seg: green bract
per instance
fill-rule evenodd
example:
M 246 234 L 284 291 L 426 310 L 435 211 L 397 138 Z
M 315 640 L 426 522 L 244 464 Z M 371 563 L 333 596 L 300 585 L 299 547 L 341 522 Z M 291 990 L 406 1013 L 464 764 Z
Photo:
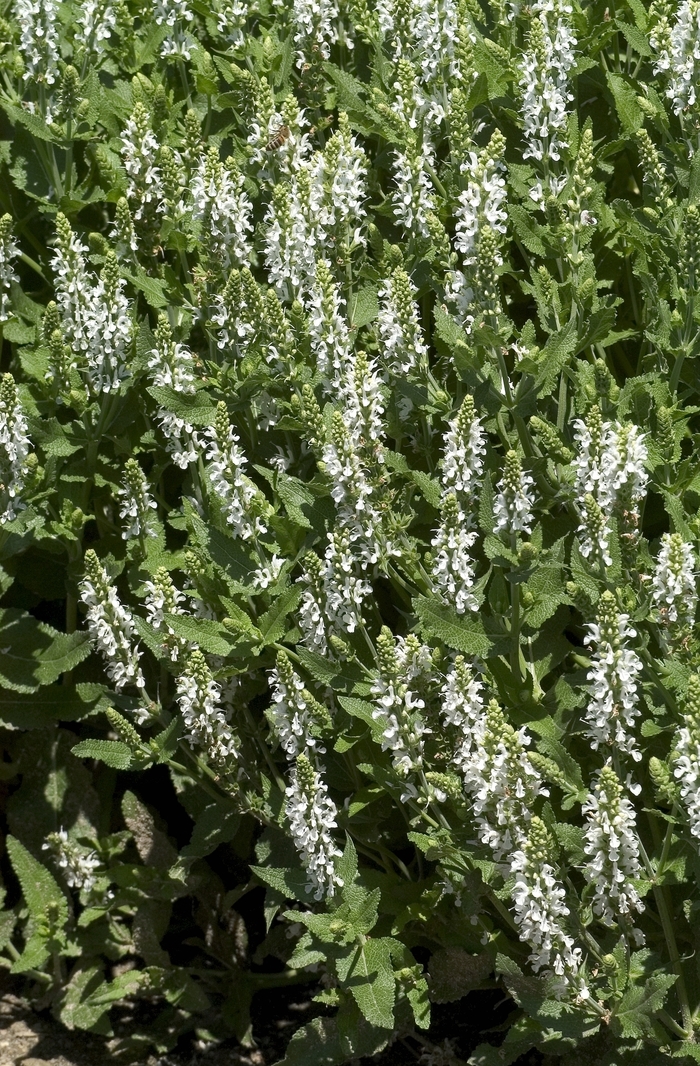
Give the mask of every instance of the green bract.
M 250 1001 L 259 989 L 311 985 L 317 1012 L 290 1040 L 283 1066 L 341 1065 L 409 1035 L 435 1064 L 452 1055 L 429 1042 L 430 1007 L 489 987 L 513 1000 L 505 1037 L 464 1051 L 473 1066 L 512 1063 L 533 1048 L 560 1065 L 700 1060 L 700 980 L 696 961 L 700 874 L 700 646 L 696 623 L 700 482 L 698 250 L 700 246 L 700 4 L 473 0 L 247 0 L 243 1 L 13 0 L 0 18 L 0 330 L 0 700 L 8 833 L 0 962 L 29 979 L 64 1024 L 111 1036 L 110 1007 L 138 997 L 158 1006 L 146 1026 L 112 1045 L 124 1057 L 171 1050 L 184 1032 L 252 1044 Z

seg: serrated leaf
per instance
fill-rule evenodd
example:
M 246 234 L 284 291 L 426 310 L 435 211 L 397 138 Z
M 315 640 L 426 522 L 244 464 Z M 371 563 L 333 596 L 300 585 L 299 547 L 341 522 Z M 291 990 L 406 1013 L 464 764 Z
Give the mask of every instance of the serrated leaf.
M 492 646 L 492 642 L 485 632 L 480 621 L 472 615 L 460 616 L 452 608 L 421 596 L 413 600 L 414 611 L 420 620 L 422 630 L 426 637 L 440 640 L 455 650 L 474 656 L 487 657 Z
M 623 1037 L 637 1039 L 653 1032 L 651 1021 L 653 1015 L 663 1008 L 667 992 L 676 982 L 677 976 L 660 973 L 656 973 L 649 977 L 643 986 L 631 986 L 625 993 L 613 1013 L 614 1026 Z
M 19 692 L 27 693 L 36 691 L 40 686 L 52 684 L 65 672 L 73 669 L 91 653 L 91 644 L 86 632 L 62 633 L 45 623 L 37 621 L 33 616 L 16 608 L 5 608 L 0 611 L 0 686 Z
M 409 476 L 419 488 L 426 501 L 435 509 L 439 509 L 442 495 L 442 491 L 440 483 L 425 472 L 411 469 L 409 472 Z
M 230 654 L 236 637 L 228 633 L 223 625 L 211 619 L 205 619 L 187 615 L 173 615 L 167 614 L 165 618 L 166 625 L 179 637 L 199 646 L 202 650 L 210 654 L 221 656 L 226 656 Z
M 262 635 L 265 646 L 282 640 L 287 629 L 286 618 L 296 608 L 302 595 L 302 589 L 296 585 L 282 592 L 273 603 L 269 610 L 260 617 L 257 624 Z
M 362 944 L 358 945 L 346 956 L 335 961 L 335 968 L 342 987 L 349 989 L 365 1019 L 373 1025 L 381 1028 L 392 1029 L 394 1025 L 394 1008 L 396 993 L 396 982 L 391 957 L 392 942 L 390 938 L 368 938 Z
M 182 419 L 189 424 L 197 426 L 207 426 L 212 424 L 215 410 L 207 394 L 201 391 L 192 395 L 179 392 L 167 386 L 149 386 L 147 390 L 156 401 L 160 407 Z
M 276 868 L 256 866 L 251 866 L 251 871 L 265 883 L 281 893 L 283 897 L 300 901 L 309 900 L 308 879 L 304 870 L 291 868 Z
M 95 1026 L 108 1010 L 108 1005 L 95 1005 L 85 1001 L 93 992 L 99 993 L 105 983 L 102 968 L 94 964 L 75 971 L 64 990 L 58 1014 L 61 1022 L 69 1029 L 94 1030 Z
M 315 681 L 328 686 L 340 672 L 340 665 L 315 652 L 311 651 L 300 645 L 295 651 L 305 669 Z
M 89 739 L 79 743 L 72 748 L 72 754 L 79 758 L 96 759 L 115 769 L 125 770 L 130 767 L 132 759 L 132 753 L 129 747 L 123 742 L 98 739 Z
M 379 312 L 377 289 L 373 286 L 365 286 L 357 291 L 353 296 L 350 305 L 350 321 L 352 326 L 357 329 L 362 327 L 375 320 Z
M 81 693 L 81 687 L 58 685 L 41 687 L 37 692 L 23 693 L 0 689 L 0 722 L 7 728 L 25 730 L 45 728 L 59 721 L 75 721 L 94 712 L 102 697 L 101 691 L 97 693 L 89 692 Z
M 354 697 L 338 696 L 338 702 L 348 713 L 366 723 L 374 732 L 380 728 L 373 714 L 376 708 L 370 702 Z
M 240 826 L 241 818 L 240 814 L 222 802 L 214 802 L 207 806 L 195 824 L 190 841 L 180 852 L 180 857 L 189 860 L 205 857 L 215 850 L 220 844 L 231 841 L 235 836 Z
M 19 881 L 26 904 L 32 918 L 36 922 L 49 918 L 52 927 L 59 930 L 65 928 L 69 913 L 67 900 L 53 876 L 42 864 L 38 862 L 17 838 L 8 835 L 7 842 L 7 850 L 14 871 Z
M 323 1017 L 315 1019 L 295 1032 L 290 1041 L 284 1058 L 279 1062 L 277 1066 L 308 1066 L 312 1063 L 319 1066 L 340 1066 L 348 1060 L 341 1042 L 336 1020 L 332 1018 Z

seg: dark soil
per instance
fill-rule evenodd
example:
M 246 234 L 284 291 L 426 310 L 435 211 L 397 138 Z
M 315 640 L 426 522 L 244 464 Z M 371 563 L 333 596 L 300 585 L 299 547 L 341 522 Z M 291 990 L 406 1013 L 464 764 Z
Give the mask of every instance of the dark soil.
M 54 1020 L 48 1011 L 35 1011 L 21 995 L 21 985 L 0 970 L 0 1066 L 103 1066 L 113 1060 L 114 1041 L 80 1031 L 70 1031 Z M 476 1046 L 490 1037 L 495 1044 L 500 1042 L 499 1026 L 506 1020 L 514 1004 L 496 992 L 474 992 L 460 1001 L 433 1006 L 433 1022 L 427 1036 L 399 1038 L 378 1057 L 362 1060 L 362 1066 L 463 1066 Z M 283 1058 L 286 1046 L 294 1031 L 317 1013 L 319 1009 L 297 988 L 257 993 L 252 1008 L 254 1047 L 242 1048 L 234 1039 L 212 1046 L 191 1037 L 182 1041 L 176 1050 L 164 1056 L 147 1056 L 140 1061 L 146 1066 L 269 1066 Z M 124 1037 L 134 1025 L 134 1015 L 116 1010 L 112 1012 L 115 1033 Z M 533 1053 L 518 1060 L 517 1066 L 540 1066 L 544 1061 L 539 1054 Z

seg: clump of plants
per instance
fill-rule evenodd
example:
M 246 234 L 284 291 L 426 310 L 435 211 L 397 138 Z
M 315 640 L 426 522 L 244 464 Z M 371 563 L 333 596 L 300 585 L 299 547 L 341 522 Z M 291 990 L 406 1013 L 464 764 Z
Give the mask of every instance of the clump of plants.
M 512 997 L 509 1021 L 472 1051 L 471 1066 L 512 1063 L 535 1047 L 554 1063 L 700 1061 L 700 644 L 696 625 L 700 503 L 698 266 L 700 251 L 700 3 L 471 0 L 168 0 L 13 0 L 0 20 L 0 327 L 0 710 L 7 833 L 0 959 L 64 1025 L 110 1036 L 112 1007 L 140 1003 L 148 1020 L 112 1045 L 116 1057 L 170 1051 L 184 1034 L 252 1043 L 249 1005 L 257 990 L 299 983 L 315 996 L 315 1016 L 291 1038 L 284 1065 L 344 1064 L 407 1037 L 435 1063 L 459 1052 L 430 1049 L 430 1005 L 493 987 Z

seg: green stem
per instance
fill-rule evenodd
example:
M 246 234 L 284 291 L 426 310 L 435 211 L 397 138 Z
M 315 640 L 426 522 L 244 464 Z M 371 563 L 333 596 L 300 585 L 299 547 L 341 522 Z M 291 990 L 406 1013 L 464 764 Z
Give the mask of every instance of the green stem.
M 681 1012 L 686 1037 L 693 1032 L 692 1013 L 690 1006 L 679 952 L 672 921 L 663 887 L 657 884 L 658 873 L 654 868 L 647 854 L 641 838 L 638 838 L 643 865 L 653 885 L 653 892 L 665 939 L 671 965 L 673 970 L 677 977 L 675 989 Z

